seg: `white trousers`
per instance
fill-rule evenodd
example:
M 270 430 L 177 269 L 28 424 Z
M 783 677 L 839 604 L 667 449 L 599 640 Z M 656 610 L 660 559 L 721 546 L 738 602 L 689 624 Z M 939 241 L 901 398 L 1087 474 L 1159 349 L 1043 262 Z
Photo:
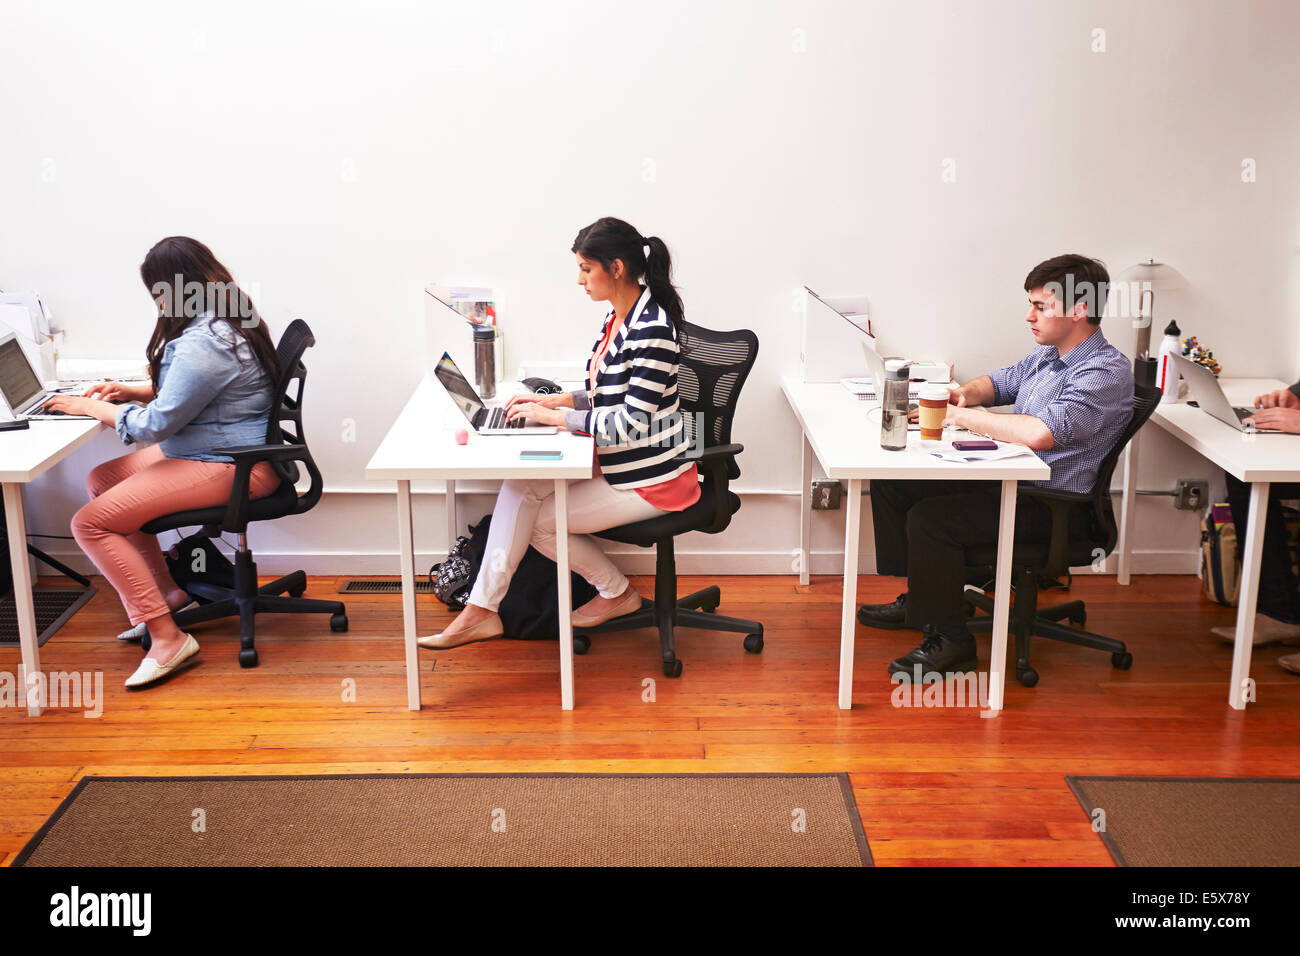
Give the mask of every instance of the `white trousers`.
M 554 480 L 504 480 L 492 516 L 484 558 L 468 602 L 496 612 L 514 574 L 529 545 L 553 560 L 557 559 Z M 570 568 L 591 583 L 602 597 L 615 598 L 625 590 L 629 583 L 589 533 L 644 520 L 668 513 L 647 502 L 636 490 L 612 488 L 603 476 L 569 482 L 566 493 Z

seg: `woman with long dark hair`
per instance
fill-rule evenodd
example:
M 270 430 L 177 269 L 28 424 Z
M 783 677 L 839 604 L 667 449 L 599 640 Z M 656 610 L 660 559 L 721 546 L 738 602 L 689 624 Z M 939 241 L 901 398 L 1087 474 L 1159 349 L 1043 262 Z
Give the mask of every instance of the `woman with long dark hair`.
M 581 230 L 573 243 L 579 283 L 591 299 L 611 303 L 587 364 L 587 387 L 571 393 L 514 396 L 507 403 L 507 416 L 591 434 L 595 439 L 595 477 L 568 483 L 567 506 L 570 566 L 597 588 L 598 596 L 573 612 L 573 623 L 589 627 L 640 608 L 640 595 L 588 534 L 690 507 L 701 496 L 696 462 L 683 458 L 688 442 L 678 402 L 679 343 L 684 321 L 682 302 L 671 281 L 671 260 L 666 246 L 659 237 L 644 237 L 628 223 L 607 216 Z M 502 636 L 503 628 L 497 609 L 529 544 L 553 559 L 557 556 L 554 483 L 548 480 L 505 480 L 494 509 L 484 559 L 465 608 L 444 632 L 418 639 L 421 647 L 446 648 Z
M 91 501 L 72 518 L 73 537 L 119 594 L 132 626 L 119 639 L 151 638 L 151 650 L 125 684 L 134 688 L 156 681 L 199 652 L 197 641 L 180 631 L 170 615 L 188 603 L 186 592 L 173 581 L 156 538 L 139 530 L 150 520 L 171 513 L 227 503 L 234 475 L 234 462 L 213 449 L 265 443 L 278 369 L 274 345 L 252 302 L 206 245 L 187 237 L 168 237 L 152 246 L 140 268 L 141 278 L 158 308 L 158 318 L 146 349 L 151 381 L 138 385 L 110 382 L 90 387 L 83 396 L 58 396 L 46 403 L 46 410 L 88 415 L 113 426 L 124 443 L 150 446 L 97 466 L 86 480 Z M 268 463 L 259 463 L 251 470 L 250 498 L 260 498 L 275 490 L 280 481 Z

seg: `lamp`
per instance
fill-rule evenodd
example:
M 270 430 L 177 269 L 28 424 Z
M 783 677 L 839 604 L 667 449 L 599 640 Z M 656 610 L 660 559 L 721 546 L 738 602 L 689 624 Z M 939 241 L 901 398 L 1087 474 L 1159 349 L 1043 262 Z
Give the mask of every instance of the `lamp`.
M 1172 266 L 1149 259 L 1123 270 L 1119 278 L 1126 286 L 1128 294 L 1125 298 L 1128 303 L 1136 302 L 1136 314 L 1132 315 L 1134 327 L 1138 328 L 1134 359 L 1148 358 L 1152 325 L 1154 320 L 1155 291 L 1169 291 L 1188 287 L 1185 278 Z

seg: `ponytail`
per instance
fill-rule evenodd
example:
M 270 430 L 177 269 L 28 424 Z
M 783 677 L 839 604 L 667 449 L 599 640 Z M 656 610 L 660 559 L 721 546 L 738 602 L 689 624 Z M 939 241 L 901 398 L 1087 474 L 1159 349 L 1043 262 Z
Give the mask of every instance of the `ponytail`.
M 646 262 L 645 276 L 652 297 L 669 317 L 679 336 L 683 332 L 684 318 L 684 311 L 681 299 L 671 280 L 671 259 L 666 244 L 658 237 L 652 236 L 645 239 L 649 252 Z

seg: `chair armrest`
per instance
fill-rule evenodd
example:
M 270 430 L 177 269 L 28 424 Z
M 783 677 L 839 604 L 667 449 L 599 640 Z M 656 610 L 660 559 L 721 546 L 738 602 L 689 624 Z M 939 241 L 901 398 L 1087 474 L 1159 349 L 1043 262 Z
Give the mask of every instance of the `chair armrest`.
M 223 532 L 242 533 L 246 532 L 252 466 L 260 462 L 306 460 L 307 450 L 305 445 L 264 444 L 213 449 L 212 454 L 234 458 L 235 468 L 229 503 L 221 525 Z
M 1044 570 L 1052 579 L 1061 577 L 1069 573 L 1069 519 L 1072 508 L 1078 504 L 1092 504 L 1093 496 L 1089 494 L 1032 486 L 1017 489 L 1017 494 L 1033 499 L 1041 500 L 1049 506 L 1052 522 L 1048 560 Z
M 699 467 L 704 469 L 710 479 L 714 497 L 714 523 L 710 528 L 698 529 L 707 533 L 717 533 L 723 530 L 729 522 L 730 516 L 727 511 L 727 496 L 729 485 L 728 465 L 744 448 L 743 444 L 733 443 L 706 447 L 698 455 L 684 452 L 679 460 L 696 462 Z

